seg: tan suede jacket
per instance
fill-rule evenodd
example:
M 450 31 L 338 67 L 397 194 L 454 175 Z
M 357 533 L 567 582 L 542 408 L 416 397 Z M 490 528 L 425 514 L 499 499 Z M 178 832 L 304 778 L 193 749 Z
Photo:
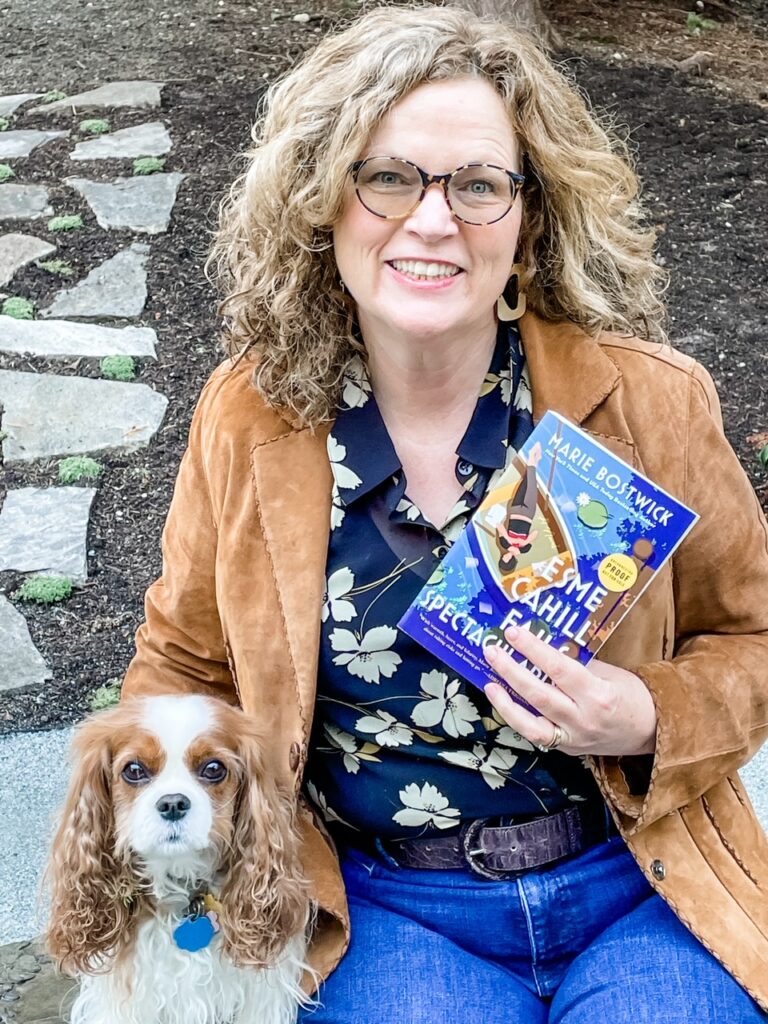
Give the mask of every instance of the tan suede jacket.
M 595 342 L 573 325 L 547 323 L 528 313 L 520 324 L 532 382 L 535 420 L 550 408 L 588 429 L 597 439 L 699 513 L 700 521 L 602 650 L 601 658 L 640 674 L 652 694 L 659 715 L 655 756 L 590 759 L 591 767 L 625 839 L 649 881 L 685 923 L 764 1008 L 768 1010 L 768 844 L 737 773 L 768 736 L 768 531 L 753 490 L 724 436 L 715 388 L 703 367 L 670 349 L 607 334 Z M 206 692 L 239 703 L 264 726 L 267 762 L 282 783 L 300 789 L 315 703 L 320 627 L 330 520 L 331 476 L 326 450 L 327 425 L 314 433 L 267 406 L 250 383 L 252 364 L 222 364 L 207 383 L 194 416 L 163 538 L 163 575 L 146 593 L 146 617 L 124 685 L 125 695 L 169 690 Z M 310 959 L 324 977 L 337 965 L 348 944 L 349 924 L 344 888 L 334 848 L 308 806 L 300 810 L 306 872 L 321 910 Z

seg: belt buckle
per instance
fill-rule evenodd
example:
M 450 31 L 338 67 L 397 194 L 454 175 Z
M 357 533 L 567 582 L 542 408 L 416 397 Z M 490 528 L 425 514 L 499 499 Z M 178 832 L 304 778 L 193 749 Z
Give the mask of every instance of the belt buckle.
M 473 819 L 463 827 L 460 836 L 460 848 L 466 862 L 472 872 L 484 878 L 496 881 L 516 877 L 521 873 L 517 871 L 506 871 L 502 869 L 493 869 L 475 859 L 487 851 L 476 845 L 481 831 L 491 819 L 487 818 Z

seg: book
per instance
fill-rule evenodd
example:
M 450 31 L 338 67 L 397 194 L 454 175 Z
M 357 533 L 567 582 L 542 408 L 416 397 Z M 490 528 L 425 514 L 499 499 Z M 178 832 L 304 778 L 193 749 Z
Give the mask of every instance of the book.
M 553 647 L 587 665 L 696 523 L 698 515 L 603 446 L 590 434 L 549 410 L 485 497 L 478 509 L 397 625 L 469 682 L 482 688 L 490 681 L 500 682 L 484 658 L 484 647 L 498 643 L 541 679 L 543 672 L 506 644 L 503 631 L 512 624 L 528 629 Z

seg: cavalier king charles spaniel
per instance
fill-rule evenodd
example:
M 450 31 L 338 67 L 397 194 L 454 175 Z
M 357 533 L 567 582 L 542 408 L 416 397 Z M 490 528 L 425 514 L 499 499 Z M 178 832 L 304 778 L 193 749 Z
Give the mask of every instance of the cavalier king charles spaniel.
M 195 695 L 136 698 L 88 719 L 76 732 L 74 772 L 48 866 L 53 899 L 47 944 L 62 969 L 79 976 L 81 986 L 70 1017 L 73 1024 L 292 1024 L 300 1006 L 313 1005 L 300 988 L 306 950 L 313 911 L 299 863 L 295 800 L 264 773 L 260 736 L 249 716 L 223 702 Z

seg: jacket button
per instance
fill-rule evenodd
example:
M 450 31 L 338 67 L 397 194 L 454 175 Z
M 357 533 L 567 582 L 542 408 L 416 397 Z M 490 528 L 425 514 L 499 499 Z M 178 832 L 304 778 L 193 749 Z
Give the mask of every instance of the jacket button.
M 659 881 L 664 881 L 666 874 L 666 869 L 664 863 L 660 860 L 656 859 L 651 864 L 650 869 L 654 878 Z
M 300 745 L 295 742 L 290 746 L 289 759 L 289 764 L 291 771 L 295 772 L 298 769 L 300 761 Z

